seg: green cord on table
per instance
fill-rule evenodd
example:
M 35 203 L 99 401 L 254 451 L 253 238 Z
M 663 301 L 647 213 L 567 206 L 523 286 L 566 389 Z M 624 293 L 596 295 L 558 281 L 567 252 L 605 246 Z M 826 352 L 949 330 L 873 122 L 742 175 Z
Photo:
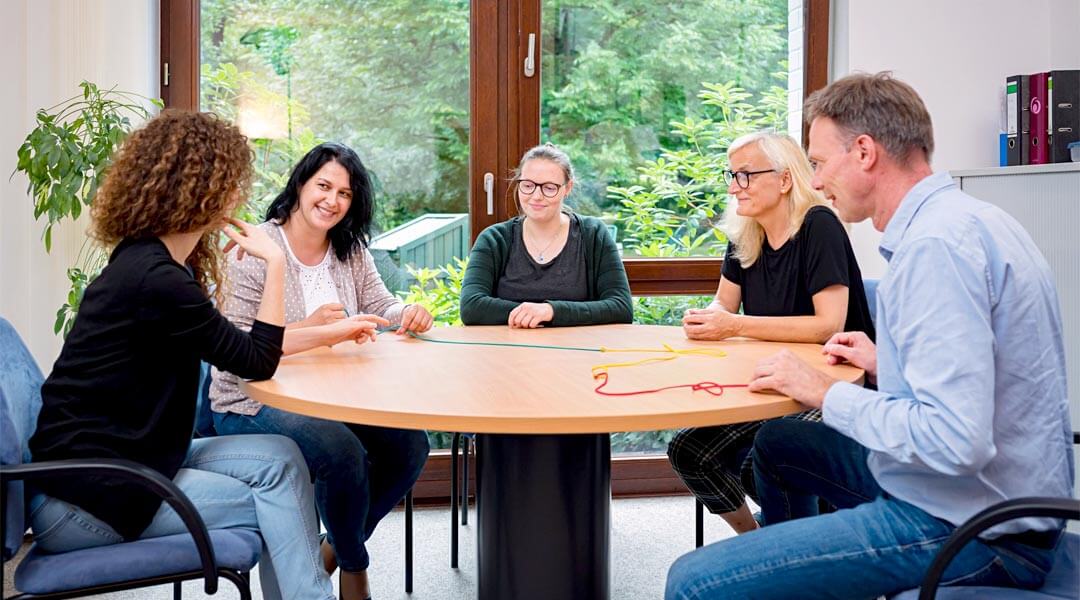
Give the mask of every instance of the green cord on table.
M 407 332 L 409 336 L 419 340 L 435 343 L 458 345 L 491 346 L 504 347 L 529 348 L 594 352 L 603 352 L 598 348 L 587 348 L 563 346 L 513 343 L 441 340 L 428 337 L 412 332 Z M 391 326 L 377 330 L 379 334 L 392 331 L 395 331 L 401 327 L 397 325 Z

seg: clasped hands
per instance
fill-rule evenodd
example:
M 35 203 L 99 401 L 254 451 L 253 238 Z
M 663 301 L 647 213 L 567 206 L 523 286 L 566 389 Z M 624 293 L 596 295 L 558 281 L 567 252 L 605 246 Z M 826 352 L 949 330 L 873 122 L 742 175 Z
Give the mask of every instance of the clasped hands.
M 542 327 L 544 323 L 551 321 L 554 317 L 554 310 L 551 304 L 547 303 L 541 303 L 523 302 L 513 309 L 509 314 L 507 323 L 510 328 L 535 328 Z

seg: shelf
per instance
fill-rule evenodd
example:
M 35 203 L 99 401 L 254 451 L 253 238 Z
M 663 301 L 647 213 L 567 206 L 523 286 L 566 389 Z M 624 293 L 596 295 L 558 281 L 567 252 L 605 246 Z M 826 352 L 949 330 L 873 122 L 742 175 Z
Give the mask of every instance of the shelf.
M 1036 174 L 1080 171 L 1080 163 L 1075 162 L 1035 165 L 1030 165 L 999 167 L 989 167 L 960 170 L 949 170 L 950 175 L 954 177 L 968 177 L 991 176 L 1022 174 Z

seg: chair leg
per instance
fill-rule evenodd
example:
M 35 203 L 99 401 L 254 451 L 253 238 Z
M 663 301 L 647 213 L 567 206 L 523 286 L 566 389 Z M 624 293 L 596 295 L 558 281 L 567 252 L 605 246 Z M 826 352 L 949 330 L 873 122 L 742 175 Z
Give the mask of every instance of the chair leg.
M 411 488 L 405 498 L 405 592 L 411 594 L 413 590 L 413 556 L 414 552 L 413 547 L 413 492 Z
M 173 581 L 173 600 L 182 600 L 182 583 L 178 581 Z
M 451 452 L 452 450 L 451 471 L 451 503 L 452 507 L 451 524 L 451 551 L 450 566 L 455 569 L 458 568 L 458 492 L 457 488 L 458 466 L 458 448 L 460 441 L 460 433 L 454 433 L 452 437 Z
M 704 526 L 704 507 L 702 502 L 695 498 L 695 509 L 696 513 L 695 522 L 696 538 L 695 536 L 696 548 L 700 548 L 703 546 L 704 536 L 703 528 Z
M 469 500 L 469 468 L 470 448 L 472 444 L 471 438 L 465 437 L 463 441 L 463 470 L 461 486 L 461 505 L 462 509 L 461 524 L 468 525 Z
M 220 576 L 232 582 L 238 590 L 240 596 L 240 600 L 252 600 L 252 596 L 250 588 L 250 577 L 248 573 L 244 572 L 239 572 L 228 569 L 220 568 L 218 571 Z

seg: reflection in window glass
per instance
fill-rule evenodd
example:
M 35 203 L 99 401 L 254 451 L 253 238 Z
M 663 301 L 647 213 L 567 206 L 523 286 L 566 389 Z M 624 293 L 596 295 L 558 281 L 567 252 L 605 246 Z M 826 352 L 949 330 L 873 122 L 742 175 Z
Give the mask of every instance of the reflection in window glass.
M 787 129 L 788 0 L 689 0 L 678 2 L 647 0 L 543 0 L 541 138 L 568 150 L 580 178 L 571 201 L 582 214 L 600 215 L 616 225 L 624 254 L 650 257 L 720 255 L 727 240 L 716 228 L 727 196 L 721 170 L 726 167 L 725 148 L 739 134 L 762 128 Z

